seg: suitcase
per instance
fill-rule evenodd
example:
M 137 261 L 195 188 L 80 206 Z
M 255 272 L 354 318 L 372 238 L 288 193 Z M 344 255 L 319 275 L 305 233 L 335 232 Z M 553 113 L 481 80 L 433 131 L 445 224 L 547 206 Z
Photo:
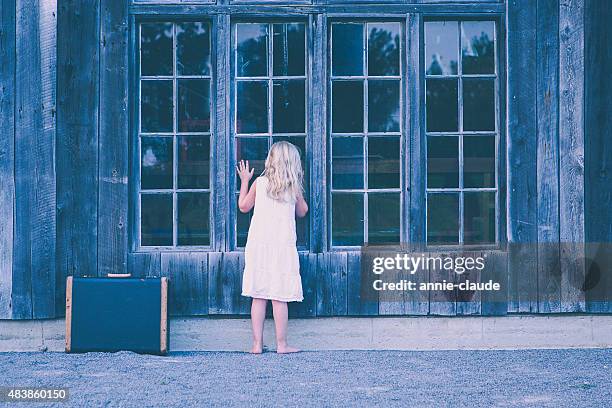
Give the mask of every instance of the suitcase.
M 109 275 L 109 277 L 68 277 L 66 289 L 66 352 L 106 351 L 111 352 L 123 350 L 153 354 L 167 354 L 168 336 L 167 304 L 168 282 L 167 277 L 142 279 L 132 278 L 128 275 Z

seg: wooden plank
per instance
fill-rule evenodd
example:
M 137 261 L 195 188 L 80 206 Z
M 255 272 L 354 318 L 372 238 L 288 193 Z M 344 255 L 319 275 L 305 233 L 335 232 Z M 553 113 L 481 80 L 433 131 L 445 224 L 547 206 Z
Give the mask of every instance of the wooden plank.
M 378 297 L 378 293 L 371 289 L 371 285 L 374 277 L 372 273 L 369 269 L 369 264 L 362 264 L 364 254 L 359 252 L 349 252 L 347 256 L 347 311 L 348 315 L 361 316 L 377 315 L 379 310 Z
M 585 311 L 585 298 L 582 289 L 585 275 L 584 252 L 585 235 L 584 226 L 584 108 L 584 0 L 565 0 L 560 4 L 559 19 L 559 53 L 560 57 L 559 78 L 560 100 L 559 123 L 559 140 L 560 162 L 559 173 L 560 183 L 559 206 L 561 254 L 561 311 L 570 312 Z
M 508 97 L 508 130 L 507 134 L 508 154 L 508 218 L 509 264 L 508 268 L 509 280 L 509 297 L 508 312 L 537 312 L 537 181 L 534 175 L 537 171 L 537 163 L 536 76 L 537 69 L 536 50 L 536 2 L 529 0 L 510 0 L 507 4 L 508 58 Z
M 128 256 L 128 271 L 133 277 L 142 278 L 161 277 L 161 254 L 158 252 L 142 252 L 140 253 L 130 253 Z
M 456 271 L 462 273 L 455 273 L 455 285 L 464 284 L 482 282 L 482 274 L 476 263 L 480 257 L 485 264 L 485 253 L 476 251 L 461 252 L 456 259 L 463 256 L 464 260 L 459 268 L 466 269 L 462 272 L 456 269 Z M 461 290 L 461 288 L 456 288 L 456 315 L 479 315 L 481 311 L 482 291 L 469 289 L 465 290 Z M 468 261 L 470 265 L 467 265 Z
M 13 252 L 13 237 L 15 202 L 15 180 L 14 176 L 15 158 L 14 144 L 15 140 L 15 62 L 16 58 L 15 47 L 15 0 L 0 0 L 0 16 L 2 23 L 0 31 L 0 130 L 0 189 L 0 240 L 0 319 L 8 319 L 12 317 L 12 305 L 11 298 L 12 294 Z
M 450 316 L 456 314 L 456 290 L 429 290 L 430 303 L 429 308 L 429 315 L 435 315 Z M 429 267 L 429 282 L 433 284 L 438 283 L 454 283 L 456 273 L 451 269 L 444 269 L 444 263 L 447 258 L 453 258 L 459 254 L 453 253 L 430 252 L 424 255 L 430 258 L 440 258 L 442 264 L 438 261 L 430 262 Z
M 209 314 L 231 314 L 235 315 L 248 313 L 250 302 L 250 298 L 241 296 L 242 282 L 242 271 L 244 252 L 211 253 L 209 255 Z
M 559 0 L 538 0 L 537 5 L 537 104 L 537 187 L 538 275 L 538 312 L 543 313 L 554 313 L 560 311 L 560 259 L 559 236 L 559 145 L 558 135 L 559 101 L 558 84 L 559 62 L 558 22 L 559 12 Z
M 317 316 L 338 316 L 347 314 L 347 256 L 346 252 L 329 252 L 318 255 L 317 301 Z
M 508 258 L 508 253 L 505 251 L 493 251 L 486 252 L 485 267 L 480 274 L 482 283 L 489 280 L 500 283 L 501 290 L 497 291 L 484 291 L 481 295 L 481 314 L 484 316 L 499 315 L 503 315 L 507 314 L 508 294 L 508 282 L 507 278 Z
M 108 273 L 127 273 L 128 235 L 127 221 L 128 217 L 128 144 L 129 140 L 128 91 L 128 27 L 127 0 L 102 0 L 100 7 L 100 80 L 99 129 L 99 160 L 98 175 L 99 185 L 97 230 L 98 274 L 102 277 Z
M 302 302 L 289 302 L 289 317 L 312 317 L 316 315 L 316 305 L 317 267 L 317 258 L 316 254 L 304 253 L 300 253 L 299 256 L 301 281 L 304 298 Z
M 409 315 L 427 315 L 429 312 L 430 303 L 429 298 L 429 292 L 427 291 L 415 290 L 417 291 L 407 291 L 404 295 L 404 314 Z M 421 263 L 418 269 L 413 273 L 407 271 L 402 277 L 415 283 L 417 289 L 423 283 L 429 282 L 429 270 L 426 264 Z M 411 252 L 410 255 L 416 257 L 420 256 L 424 257 L 430 255 L 426 252 L 420 251 L 422 252 Z
M 165 252 L 161 254 L 161 271 L 163 276 L 169 278 L 169 315 L 174 316 L 199 315 L 207 315 L 209 310 L 208 303 L 208 257 L 206 252 Z

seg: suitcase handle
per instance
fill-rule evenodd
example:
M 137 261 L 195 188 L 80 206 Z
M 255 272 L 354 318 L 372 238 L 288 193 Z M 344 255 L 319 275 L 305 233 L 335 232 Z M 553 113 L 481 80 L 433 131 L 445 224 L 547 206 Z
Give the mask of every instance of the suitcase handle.
M 109 273 L 108 272 L 107 277 L 112 278 L 127 278 L 131 277 L 131 274 L 129 273 Z

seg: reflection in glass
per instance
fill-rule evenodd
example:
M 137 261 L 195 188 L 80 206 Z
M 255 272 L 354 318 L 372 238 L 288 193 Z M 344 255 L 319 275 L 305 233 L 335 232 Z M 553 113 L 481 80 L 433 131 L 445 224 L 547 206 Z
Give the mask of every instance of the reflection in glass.
M 236 24 L 237 46 L 237 76 L 242 77 L 267 76 L 267 54 L 268 24 Z
M 142 76 L 149 76 L 172 75 L 173 71 L 173 56 L 172 23 L 143 23 L 141 27 L 140 52 L 140 64 Z
M 427 240 L 428 244 L 459 244 L 459 193 L 429 193 L 427 196 Z
M 457 22 L 444 21 L 446 22 L 425 22 L 425 63 L 427 64 L 426 73 L 429 75 L 457 75 L 459 43 Z
M 336 76 L 363 75 L 364 41 L 363 24 L 349 23 L 336 23 L 332 25 L 332 75 Z
M 141 194 L 141 246 L 171 246 L 173 243 L 173 211 L 172 194 Z
M 242 247 L 246 246 L 247 237 L 251 219 L 253 214 L 252 209 L 250 212 L 245 214 L 240 211 L 236 212 L 237 223 L 236 228 L 236 243 L 238 247 Z
M 305 80 L 277 80 L 273 82 L 273 133 L 305 133 Z
M 178 188 L 185 189 L 205 189 L 209 188 L 210 182 L 210 140 L 208 136 L 178 136 L 178 171 L 177 180 Z
M 173 186 L 173 143 L 171 137 L 141 137 L 141 189 L 171 189 Z
M 177 71 L 178 75 L 210 75 L 210 27 L 207 23 L 197 22 L 183 22 L 176 25 L 177 45 Z
M 205 132 L 210 130 L 210 81 L 199 79 L 178 79 L 178 132 L 194 132 L 201 131 Z
M 427 184 L 428 188 L 457 188 L 459 185 L 459 158 L 458 137 L 454 136 L 429 136 L 427 139 Z
M 267 133 L 268 129 L 268 81 L 239 81 L 237 84 L 237 120 L 236 127 L 238 133 Z
M 355 132 L 363 132 L 363 110 L 364 106 L 363 99 L 363 81 L 360 80 L 356 81 L 332 81 L 332 132 L 344 133 Z
M 462 70 L 463 74 L 495 74 L 494 51 L 494 22 L 490 21 L 469 21 L 461 23 L 462 51 Z
M 464 136 L 463 142 L 464 166 L 464 187 L 469 188 L 476 188 L 495 187 L 495 136 Z
M 400 242 L 400 197 L 399 193 L 386 194 L 374 194 L 370 193 L 368 196 L 368 243 L 373 244 L 391 244 Z
M 428 132 L 458 131 L 458 99 L 457 80 L 453 79 L 448 80 L 432 79 L 427 79 L 426 84 L 426 126 Z
M 236 149 L 236 158 L 237 162 L 242 160 L 249 161 L 250 167 L 254 169 L 254 176 L 251 180 L 250 185 L 255 180 L 256 176 L 260 174 L 264 169 L 265 161 L 268 151 L 268 137 L 240 137 L 235 139 Z M 240 189 L 240 179 L 236 176 L 237 189 Z
M 464 242 L 467 244 L 483 244 L 487 243 L 491 244 L 496 242 L 495 231 L 495 192 L 466 192 L 464 195 Z
M 363 194 L 332 193 L 332 245 L 337 246 L 353 246 L 362 245 L 364 240 L 363 223 Z
M 465 131 L 495 131 L 495 108 L 494 79 L 471 79 L 466 78 L 463 82 L 463 126 Z
M 400 36 L 400 23 L 368 23 L 368 75 L 373 76 L 381 76 L 400 75 L 399 64 Z
M 301 76 L 305 74 L 305 24 L 301 23 L 278 23 L 273 25 L 273 74 L 276 76 Z
M 363 173 L 364 169 L 363 146 L 363 137 L 334 137 L 332 140 L 332 189 L 358 189 L 363 188 Z
M 400 107 L 400 80 L 368 80 L 368 128 L 369 132 L 398 132 L 400 129 L 399 123 Z
M 209 193 L 205 193 L 186 192 L 184 193 L 177 193 L 177 245 L 200 245 L 205 246 L 210 244 L 210 232 L 209 217 L 210 197 Z
M 171 80 L 143 80 L 141 83 L 141 132 L 173 132 L 173 86 Z
M 368 189 L 400 188 L 400 137 L 368 137 Z

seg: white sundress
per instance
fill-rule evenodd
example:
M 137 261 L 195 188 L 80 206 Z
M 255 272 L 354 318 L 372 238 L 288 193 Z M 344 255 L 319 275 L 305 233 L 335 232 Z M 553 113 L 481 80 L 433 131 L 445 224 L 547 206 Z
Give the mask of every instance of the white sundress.
M 291 201 L 286 202 L 275 200 L 268 196 L 267 191 L 268 179 L 264 176 L 260 176 L 255 180 L 256 185 L 256 196 L 253 216 L 250 224 L 245 251 L 245 266 L 242 285 L 242 296 L 289 302 L 303 300 L 303 296 L 299 266 L 299 260 L 296 243 L 295 202 Z

